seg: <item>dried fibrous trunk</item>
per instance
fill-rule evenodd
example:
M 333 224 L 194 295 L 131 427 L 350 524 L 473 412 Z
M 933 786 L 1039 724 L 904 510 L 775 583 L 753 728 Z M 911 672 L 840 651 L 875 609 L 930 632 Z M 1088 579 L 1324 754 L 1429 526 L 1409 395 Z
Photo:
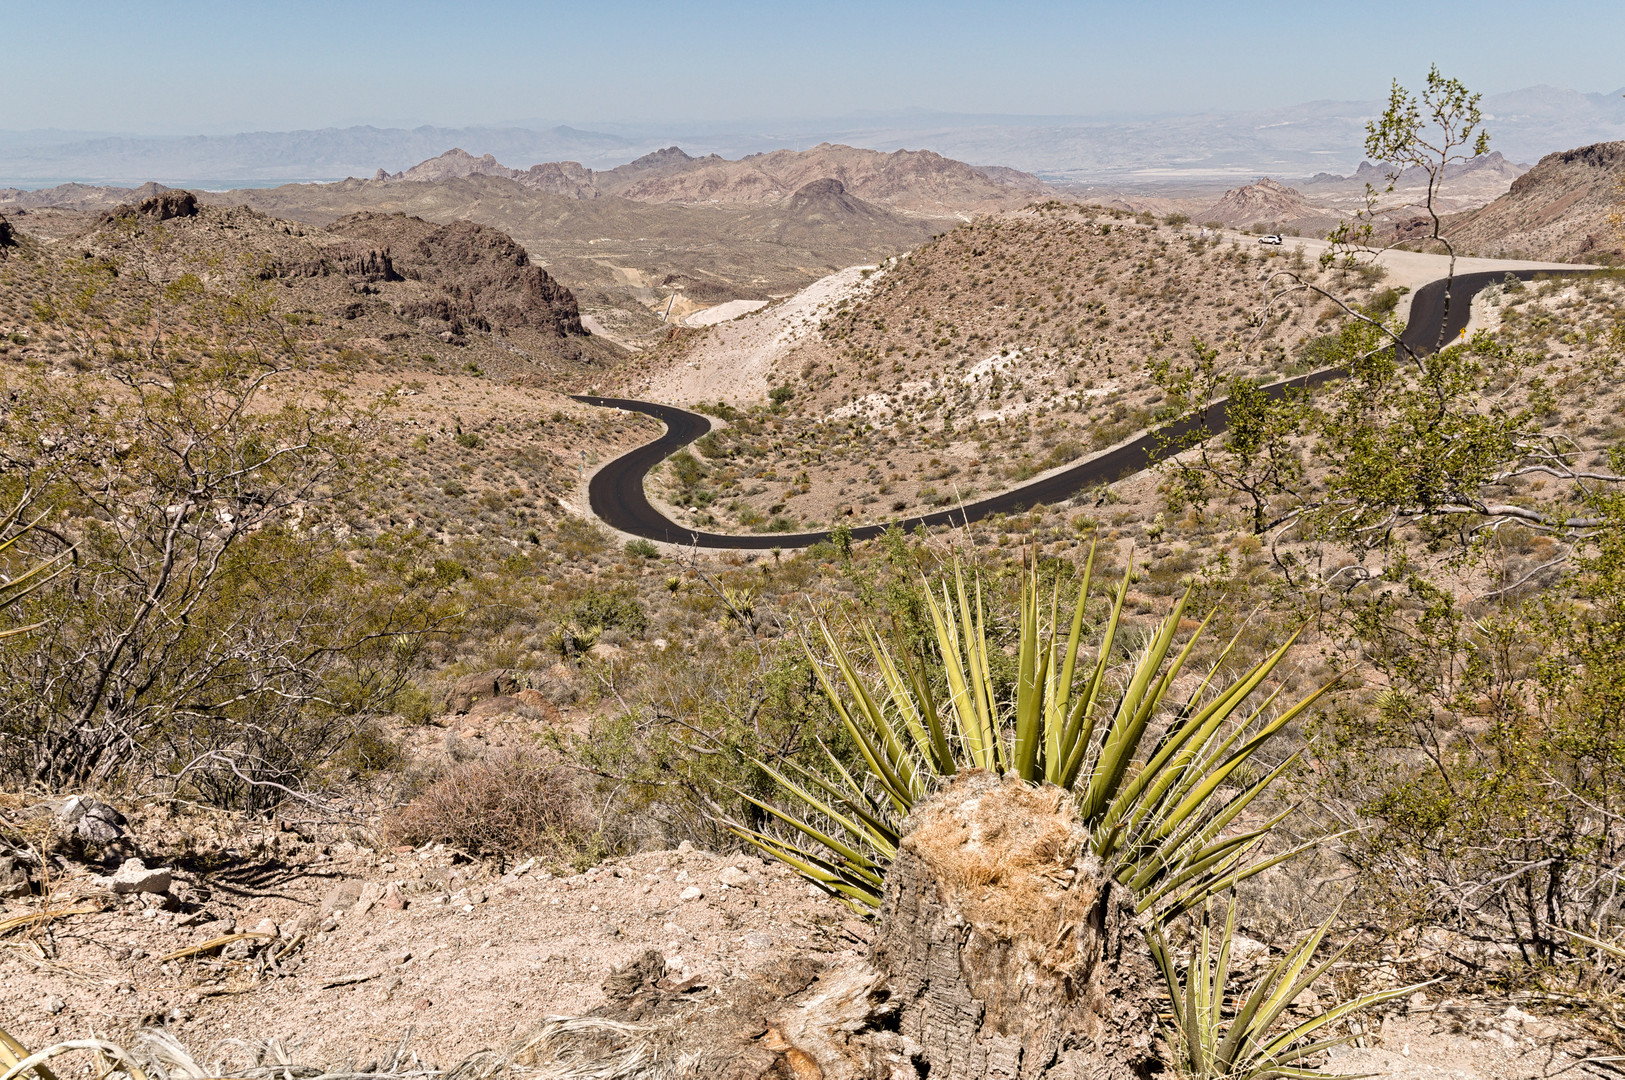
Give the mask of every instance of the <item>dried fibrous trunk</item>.
M 1013 778 L 972 771 L 957 778 L 912 814 L 897 858 L 888 875 L 874 962 L 884 972 L 900 1035 L 919 1043 L 932 1080 L 1030 1080 L 1079 1077 L 1120 1080 L 1146 1075 L 1154 1069 L 1155 977 L 1127 891 L 1110 879 L 1092 853 L 1072 795 L 1054 786 L 1030 787 Z
M 890 869 L 875 948 L 868 960 L 831 966 L 793 955 L 693 996 L 663 986 L 664 961 L 654 953 L 612 976 L 605 988 L 613 1003 L 577 1029 L 549 1031 L 546 1041 L 563 1072 L 537 1071 L 540 1076 L 584 1075 L 587 1061 L 603 1075 L 656 1080 L 996 1080 L 1130 1080 L 1156 1072 L 1155 975 L 1127 892 L 1110 879 L 1092 853 L 1072 795 L 1052 786 L 1034 787 L 983 772 L 966 772 L 917 807 L 908 822 L 898 857 Z

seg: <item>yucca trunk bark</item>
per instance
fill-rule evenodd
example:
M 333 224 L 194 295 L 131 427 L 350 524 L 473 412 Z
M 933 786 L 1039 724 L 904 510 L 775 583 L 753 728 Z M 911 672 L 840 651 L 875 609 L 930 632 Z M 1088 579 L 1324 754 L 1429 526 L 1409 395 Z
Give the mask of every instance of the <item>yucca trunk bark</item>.
M 1056 786 L 1037 787 L 978 771 L 963 774 L 913 812 L 897 858 L 888 873 L 874 962 L 884 975 L 899 1034 L 917 1043 L 932 1080 L 1058 1080 L 1064 1078 L 1123 1080 L 1149 1075 L 1156 1067 L 1155 1027 L 1156 977 L 1127 891 L 1109 878 L 1090 848 L 1072 796 Z

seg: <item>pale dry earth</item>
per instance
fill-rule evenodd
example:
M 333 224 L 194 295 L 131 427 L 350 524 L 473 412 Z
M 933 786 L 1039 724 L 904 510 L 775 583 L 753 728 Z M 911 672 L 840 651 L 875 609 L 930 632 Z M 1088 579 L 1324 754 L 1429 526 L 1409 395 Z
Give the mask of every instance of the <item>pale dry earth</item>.
M 717 324 L 702 343 L 674 366 L 639 385 L 624 388 L 624 392 L 658 402 L 681 405 L 721 401 L 740 406 L 766 403 L 773 365 L 798 342 L 817 331 L 820 318 L 842 300 L 857 296 L 875 279 L 874 266 L 851 266 L 811 284 L 780 304 L 770 306 L 745 319 Z

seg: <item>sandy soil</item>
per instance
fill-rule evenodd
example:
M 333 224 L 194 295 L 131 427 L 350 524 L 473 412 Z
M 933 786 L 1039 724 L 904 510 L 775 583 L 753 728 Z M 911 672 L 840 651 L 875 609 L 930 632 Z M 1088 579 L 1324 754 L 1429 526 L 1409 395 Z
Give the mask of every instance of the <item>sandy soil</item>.
M 0 953 L 0 1013 L 6 1029 L 30 1048 L 92 1032 L 126 1036 L 144 1022 L 167 1023 L 186 1045 L 205 1051 L 223 1037 L 279 1037 L 295 1046 L 299 1060 L 360 1065 L 388 1054 L 410 1030 L 413 1050 L 447 1066 L 479 1048 L 501 1046 L 550 1015 L 584 1013 L 606 1002 L 601 986 L 611 969 L 651 948 L 663 951 L 674 983 L 699 978 L 689 994 L 792 949 L 835 961 L 855 958 L 868 931 L 836 902 L 808 895 L 810 887 L 788 871 L 747 856 L 720 856 L 689 850 L 648 852 L 604 864 L 585 874 L 558 877 L 538 868 L 507 876 L 439 847 L 376 853 L 340 842 L 306 865 L 292 866 L 272 850 L 202 879 L 180 872 L 181 891 L 210 890 L 208 901 L 165 913 L 153 897 L 122 899 L 99 893 L 106 911 L 64 917 Z M 302 938 L 279 963 L 284 975 L 250 974 L 256 960 L 201 957 L 163 962 L 163 955 L 235 930 L 277 933 L 276 949 Z M 57 883 L 58 906 L 71 895 L 98 896 L 87 875 Z M 286 853 L 289 836 L 272 834 Z
M 684 324 L 695 328 L 715 325 L 759 310 L 769 303 L 765 300 L 733 300 L 722 304 L 707 308 L 689 315 L 684 320 Z
M 682 405 L 721 400 L 736 406 L 766 403 L 772 364 L 806 335 L 816 331 L 820 317 L 843 299 L 855 296 L 880 276 L 877 272 L 866 279 L 862 274 L 874 267 L 853 266 L 818 280 L 782 303 L 760 310 L 750 317 L 715 325 L 708 339 L 698 344 L 683 363 L 628 391 L 658 402 Z
M 581 1015 L 607 1003 L 602 985 L 612 968 L 654 948 L 664 953 L 671 983 L 696 982 L 681 993 L 701 1002 L 729 977 L 796 953 L 838 965 L 857 961 L 872 934 L 844 908 L 818 895 L 790 872 L 751 857 L 688 850 L 646 852 L 565 877 L 525 863 L 506 875 L 438 846 L 375 852 L 343 842 L 303 848 L 293 835 L 272 831 L 227 869 L 205 876 L 178 871 L 176 892 L 208 899 L 165 912 L 155 896 L 118 898 L 99 893 L 86 874 L 58 880 L 56 906 L 99 894 L 105 911 L 67 916 L 11 941 L 0 955 L 0 1013 L 7 1029 L 29 1048 L 94 1032 L 119 1039 L 146 1024 L 163 1024 L 199 1053 L 227 1038 L 281 1038 L 300 1062 L 360 1066 L 389 1055 L 406 1035 L 419 1057 L 446 1067 L 481 1048 L 502 1046 L 551 1015 Z M 1423 996 L 1383 1021 L 1362 1043 L 1336 1050 L 1324 1071 L 1386 1075 L 1405 1080 L 1506 1080 L 1600 1075 L 1577 1063 L 1586 1050 L 1563 1024 L 1500 1003 L 1428 1001 Z M 262 944 L 250 958 L 191 957 L 164 962 L 164 955 L 233 931 L 261 931 L 281 950 L 280 973 L 254 970 Z

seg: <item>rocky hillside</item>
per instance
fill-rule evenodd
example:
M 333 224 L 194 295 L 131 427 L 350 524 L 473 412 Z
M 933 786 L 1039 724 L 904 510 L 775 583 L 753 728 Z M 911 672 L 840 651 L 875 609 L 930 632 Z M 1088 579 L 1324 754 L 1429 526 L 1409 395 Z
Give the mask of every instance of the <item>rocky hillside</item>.
M 394 252 L 403 272 L 439 291 L 430 301 L 403 302 L 398 310 L 415 317 L 427 315 L 449 322 L 466 322 L 483 330 L 505 332 L 521 328 L 558 338 L 585 335 L 575 297 L 542 269 L 532 264 L 525 249 L 499 230 L 470 222 L 454 222 L 441 227 L 403 214 L 359 213 L 335 222 L 326 230 L 330 235 L 376 244 L 386 265 Z
M 46 189 L 28 190 L 9 188 L 0 189 L 0 210 L 52 208 L 56 207 L 82 210 L 110 208 L 125 204 L 137 204 L 168 189 L 165 185 L 149 182 L 135 188 L 87 185 L 78 183 L 69 183 Z
M 1625 142 L 1605 142 L 1547 155 L 1514 182 L 1507 193 L 1481 209 L 1454 219 L 1447 231 L 1460 248 L 1486 254 L 1564 261 L 1604 262 L 1625 260 L 1625 237 L 1608 218 L 1625 207 Z
M 1121 211 L 1050 203 L 962 225 L 906 256 L 889 260 L 841 295 L 832 294 L 773 340 L 796 338 L 788 349 L 735 347 L 754 321 L 775 319 L 775 308 L 694 336 L 685 352 L 627 364 L 617 374 L 628 396 L 643 396 L 672 370 L 693 370 L 717 401 L 745 368 L 772 354 L 767 382 L 783 400 L 765 421 L 738 420 L 698 445 L 711 476 L 711 504 L 673 486 L 666 494 L 680 521 L 722 530 L 811 528 L 844 519 L 860 524 L 970 501 L 1113 444 L 1149 426 L 1165 400 L 1147 372 L 1149 360 L 1188 357 L 1193 336 L 1219 347 L 1228 370 L 1262 379 L 1306 370 L 1302 345 L 1338 326 L 1337 309 L 1319 302 L 1278 305 L 1261 321 L 1260 276 L 1291 267 L 1338 293 L 1363 300 L 1380 287 L 1377 277 L 1318 271 L 1297 251 L 1201 236 L 1197 229 L 1137 222 Z
M 1315 206 L 1298 191 L 1266 176 L 1254 183 L 1229 190 L 1213 205 L 1192 215 L 1194 220 L 1205 223 L 1216 221 L 1225 226 L 1247 228 L 1256 226 L 1262 231 L 1276 232 L 1293 231 L 1315 235 L 1323 233 L 1337 224 L 1339 217 L 1336 211 Z
M 504 167 L 489 154 L 477 158 L 458 148 L 394 175 L 380 170 L 375 179 L 387 182 L 428 182 L 473 175 L 501 176 L 538 190 L 579 199 L 613 195 L 642 202 L 675 203 L 776 203 L 815 180 L 835 179 L 856 198 L 915 213 L 932 214 L 975 212 L 1012 208 L 1053 193 L 1049 186 L 1029 174 L 1002 167 L 976 167 L 927 151 L 881 152 L 825 143 L 805 151 L 780 150 L 731 161 L 714 154 L 696 159 L 674 145 L 610 170 L 596 172 L 573 162 L 550 162 L 521 169 Z
M 249 208 L 202 205 L 193 193 L 166 189 L 144 200 L 96 215 L 55 210 L 13 211 L 12 226 L 25 238 L 32 234 L 117 269 L 108 286 L 116 304 L 139 307 L 151 289 L 163 288 L 201 295 L 275 285 L 274 298 L 291 327 L 333 327 L 352 351 L 375 353 L 392 365 L 418 367 L 441 360 L 569 386 L 582 372 L 611 364 L 619 350 L 586 334 L 573 293 L 531 262 L 525 249 L 499 230 L 467 222 L 438 225 L 406 215 L 356 214 L 321 229 L 269 217 Z

